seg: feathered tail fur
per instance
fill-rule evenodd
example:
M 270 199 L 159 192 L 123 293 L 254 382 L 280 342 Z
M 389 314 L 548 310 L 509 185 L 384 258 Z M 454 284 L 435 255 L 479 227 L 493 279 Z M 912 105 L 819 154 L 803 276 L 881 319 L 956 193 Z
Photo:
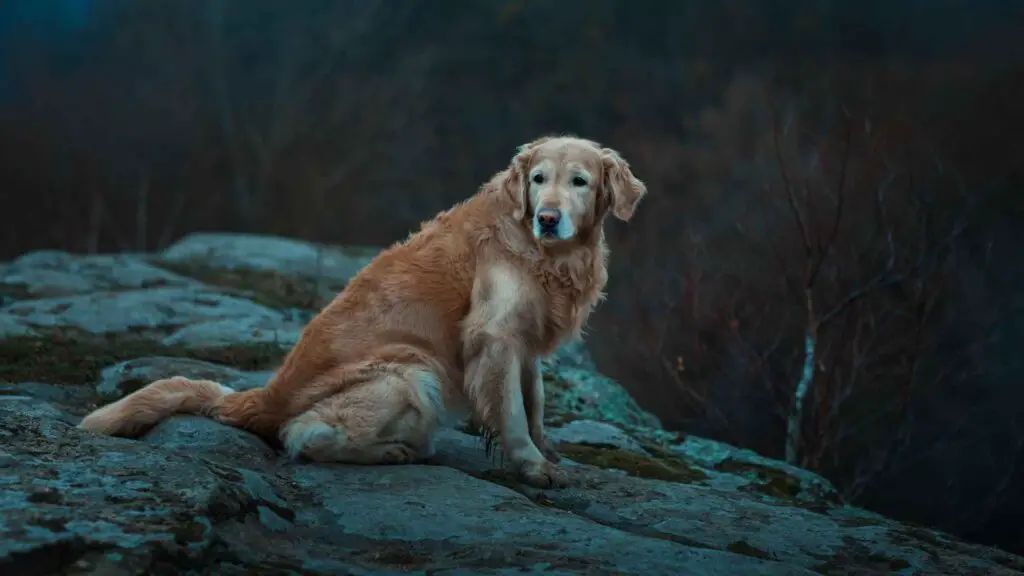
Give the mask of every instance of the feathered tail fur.
M 271 430 L 261 430 L 258 422 L 260 414 L 266 414 L 265 403 L 266 389 L 260 388 L 239 392 L 210 380 L 193 380 L 181 376 L 156 381 L 112 403 L 97 409 L 86 416 L 78 426 L 82 429 L 113 436 L 137 437 L 164 420 L 176 414 L 189 414 L 206 416 L 227 424 L 265 434 Z

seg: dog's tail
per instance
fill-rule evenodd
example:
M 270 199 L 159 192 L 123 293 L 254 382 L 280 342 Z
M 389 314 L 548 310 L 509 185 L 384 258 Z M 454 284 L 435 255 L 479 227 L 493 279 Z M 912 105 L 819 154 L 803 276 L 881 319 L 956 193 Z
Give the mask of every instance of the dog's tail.
M 194 380 L 179 376 L 156 381 L 112 403 L 97 409 L 85 417 L 78 426 L 82 429 L 113 436 L 138 437 L 164 420 L 176 414 L 191 414 L 209 417 L 226 424 L 260 433 L 273 432 L 269 430 L 262 430 L 259 422 L 267 413 L 266 388 L 259 388 L 238 392 L 228 387 L 209 380 Z

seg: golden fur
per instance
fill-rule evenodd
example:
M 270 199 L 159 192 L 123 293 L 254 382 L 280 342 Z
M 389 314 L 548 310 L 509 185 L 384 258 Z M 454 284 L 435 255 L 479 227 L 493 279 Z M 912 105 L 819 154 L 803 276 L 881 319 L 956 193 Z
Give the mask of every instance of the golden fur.
M 475 195 L 423 224 L 420 231 L 380 253 L 304 329 L 300 339 L 266 387 L 237 393 L 214 382 L 176 377 L 157 381 L 86 416 L 79 427 L 107 434 L 135 437 L 174 413 L 201 414 L 282 442 L 289 454 L 314 460 L 360 463 L 406 463 L 432 455 L 432 432 L 444 418 L 470 415 L 499 437 L 505 455 L 528 483 L 541 487 L 562 485 L 566 479 L 544 437 L 544 390 L 537 360 L 578 335 L 603 293 L 608 252 L 601 227 L 607 212 L 627 221 L 646 190 L 619 154 L 588 140 L 551 135 L 520 147 L 509 167 L 496 174 Z

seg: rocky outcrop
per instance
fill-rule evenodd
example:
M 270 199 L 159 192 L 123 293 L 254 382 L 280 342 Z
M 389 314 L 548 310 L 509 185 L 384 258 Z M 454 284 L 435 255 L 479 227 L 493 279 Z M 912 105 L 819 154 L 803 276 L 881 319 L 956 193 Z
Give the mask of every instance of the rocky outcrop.
M 255 436 L 195 416 L 169 419 L 138 441 L 91 435 L 73 426 L 84 413 L 153 379 L 176 374 L 217 379 L 237 388 L 262 386 L 309 316 L 366 261 L 367 252 L 318 247 L 270 237 L 208 234 L 187 238 L 163 254 L 82 257 L 52 252 L 33 253 L 0 267 L 0 534 L 0 574 L 490 574 L 528 572 L 560 574 L 1024 574 L 1024 560 L 1004 552 L 969 544 L 936 531 L 902 524 L 844 504 L 828 481 L 810 473 L 719 442 L 667 432 L 617 384 L 599 373 L 581 345 L 568 346 L 544 363 L 550 433 L 572 475 L 570 488 L 539 491 L 519 484 L 467 429 L 442 431 L 436 456 L 427 464 L 404 466 L 342 466 L 287 461 Z

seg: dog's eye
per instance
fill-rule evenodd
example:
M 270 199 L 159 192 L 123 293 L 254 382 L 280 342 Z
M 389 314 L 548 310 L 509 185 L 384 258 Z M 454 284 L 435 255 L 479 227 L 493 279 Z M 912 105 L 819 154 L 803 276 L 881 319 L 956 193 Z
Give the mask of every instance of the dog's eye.
M 537 184 L 543 184 L 545 180 L 544 175 L 539 173 L 537 173 L 532 177 L 532 181 Z
M 572 179 L 571 183 L 575 187 L 583 187 L 587 186 L 587 182 L 583 177 L 577 176 Z

